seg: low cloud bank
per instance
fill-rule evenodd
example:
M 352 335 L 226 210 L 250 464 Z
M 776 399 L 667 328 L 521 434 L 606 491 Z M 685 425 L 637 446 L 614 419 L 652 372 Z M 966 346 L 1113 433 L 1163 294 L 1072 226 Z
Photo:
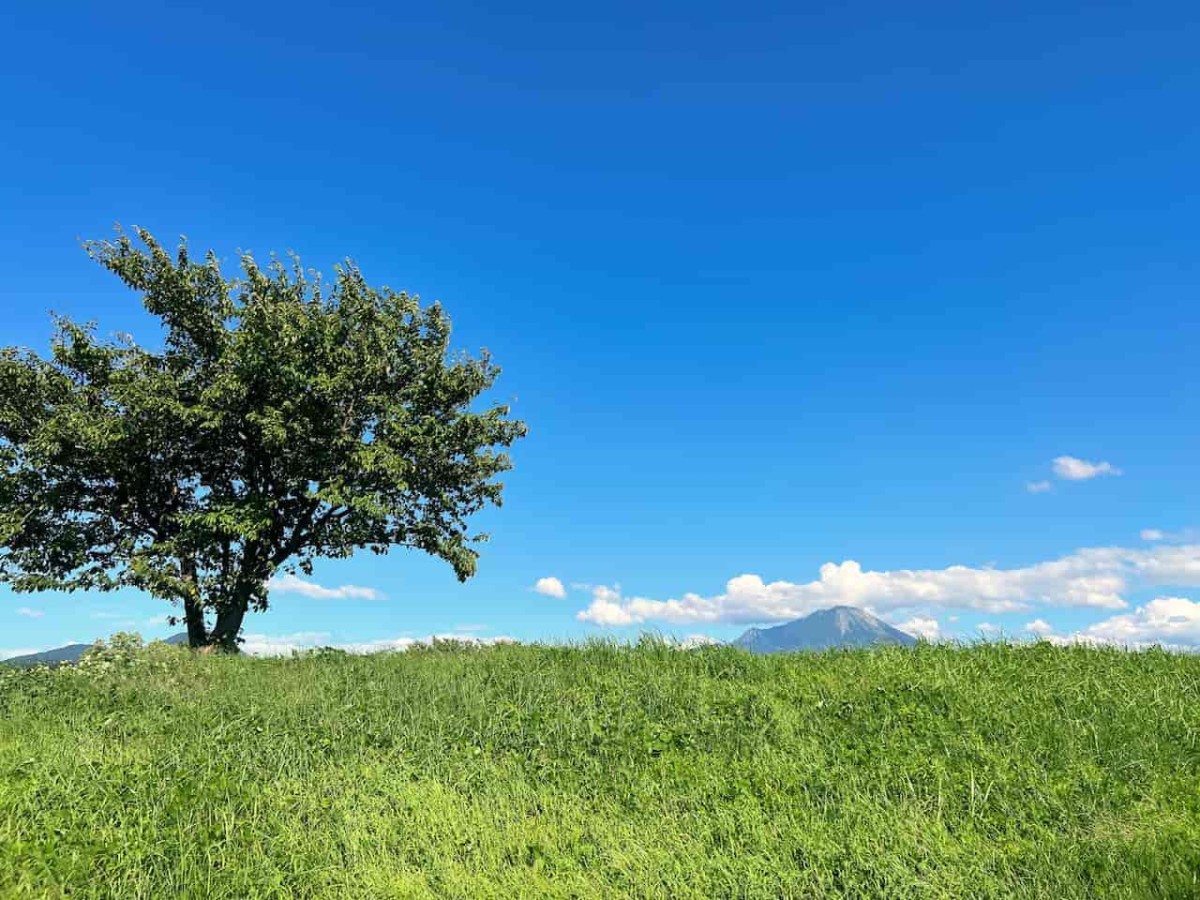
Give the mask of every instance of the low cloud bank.
M 246 634 L 241 647 L 243 652 L 258 656 L 286 656 L 292 653 L 327 647 L 358 654 L 363 654 L 386 651 L 403 651 L 419 644 L 429 644 L 436 640 L 451 640 L 469 644 L 488 645 L 502 643 L 516 643 L 515 639 L 505 636 L 482 637 L 467 633 L 455 632 L 416 637 L 405 636 L 361 642 L 336 642 L 329 632 L 300 632 L 282 635 Z
M 867 571 L 855 560 L 821 565 L 817 580 L 799 583 L 784 581 L 766 582 L 757 574 L 743 574 L 729 580 L 721 594 L 708 596 L 690 592 L 669 600 L 625 595 L 608 586 L 591 586 L 592 601 L 576 615 L 579 620 L 602 626 L 623 626 L 654 622 L 674 624 L 748 624 L 796 619 L 820 608 L 838 605 L 858 606 L 882 613 L 897 610 L 975 610 L 995 614 L 1027 611 L 1036 606 L 1117 610 L 1129 607 L 1123 596 L 1132 587 L 1200 586 L 1200 544 L 1176 546 L 1157 545 L 1145 550 L 1116 547 L 1085 548 L 1058 559 L 1010 569 L 955 565 L 943 569 Z

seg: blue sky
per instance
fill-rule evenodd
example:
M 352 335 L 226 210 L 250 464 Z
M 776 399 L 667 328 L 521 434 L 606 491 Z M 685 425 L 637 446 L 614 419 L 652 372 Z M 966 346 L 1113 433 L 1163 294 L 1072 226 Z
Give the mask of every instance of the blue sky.
M 319 565 L 314 583 L 374 590 L 376 599 L 275 592 L 275 609 L 247 622 L 259 645 L 368 642 L 454 632 L 549 640 L 652 629 L 720 638 L 827 602 L 853 602 L 944 635 L 975 635 L 982 623 L 1018 632 L 1037 619 L 1062 633 L 1200 643 L 1200 553 L 1189 530 L 1196 522 L 1200 160 L 1200 20 L 1191 4 L 842 4 L 824 10 L 795 4 L 421 5 L 230 5 L 224 10 L 122 4 L 120 14 L 86 5 L 11 4 L 1 13 L 0 128 L 0 343 L 47 347 L 50 309 L 139 335 L 153 327 L 137 301 L 79 250 L 79 239 L 105 237 L 118 220 L 236 259 L 236 250 L 296 252 L 318 269 L 352 256 L 371 280 L 445 303 L 461 348 L 489 347 L 504 370 L 496 390 L 531 427 L 509 479 L 506 506 L 480 521 L 493 535 L 475 579 L 460 586 L 446 565 L 405 553 Z M 163 637 L 166 604 L 135 595 L 13 595 L 0 588 L 0 653 L 90 639 L 123 626 Z M 1052 460 L 1066 456 L 1120 470 L 1087 478 L 1057 478 Z M 561 599 L 532 590 L 550 576 L 565 585 Z

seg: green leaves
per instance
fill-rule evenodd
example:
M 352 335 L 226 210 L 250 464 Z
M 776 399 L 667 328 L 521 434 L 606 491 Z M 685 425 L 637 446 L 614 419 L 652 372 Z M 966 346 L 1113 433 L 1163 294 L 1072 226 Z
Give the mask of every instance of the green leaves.
M 474 573 L 480 536 L 469 531 L 468 519 L 487 505 L 500 505 L 502 485 L 494 479 L 512 465 L 503 451 L 526 432 L 503 405 L 473 409 L 500 372 L 485 351 L 477 358 L 449 354 L 450 322 L 438 304 L 423 308 L 415 296 L 371 287 L 351 263 L 339 268 L 331 286 L 277 261 L 264 269 L 244 255 L 241 279 L 225 280 L 213 253 L 195 264 L 184 245 L 173 258 L 146 231 L 136 231 L 141 247 L 120 231 L 115 241 L 87 243 L 88 254 L 143 296 L 144 306 L 166 329 L 161 350 L 144 349 L 129 338 L 100 342 L 93 328 L 59 319 L 49 360 L 15 348 L 0 349 L 0 578 L 19 590 L 136 587 L 218 617 L 209 639 L 233 640 L 247 607 L 266 608 L 266 583 L 279 569 L 307 571 L 317 556 L 345 557 L 362 548 L 413 547 L 447 560 L 461 580 Z

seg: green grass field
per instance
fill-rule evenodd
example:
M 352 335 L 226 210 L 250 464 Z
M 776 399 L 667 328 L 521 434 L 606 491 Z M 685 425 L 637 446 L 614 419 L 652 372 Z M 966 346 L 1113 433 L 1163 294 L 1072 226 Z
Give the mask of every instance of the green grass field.
M 684 651 L 644 641 L 640 646 L 441 648 L 367 657 L 327 653 L 288 659 L 201 657 L 160 645 L 108 669 L 0 674 L 0 896 L 120 898 L 645 897 L 1200 898 L 1200 658 L 1164 653 L 1005 645 L 759 657 L 723 647 Z

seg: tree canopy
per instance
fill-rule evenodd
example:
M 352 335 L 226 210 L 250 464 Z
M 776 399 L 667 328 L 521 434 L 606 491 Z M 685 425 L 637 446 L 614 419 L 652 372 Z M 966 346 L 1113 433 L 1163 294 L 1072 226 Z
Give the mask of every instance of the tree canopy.
M 270 579 L 283 572 L 309 572 L 319 557 L 345 557 L 362 548 L 381 554 L 396 546 L 415 548 L 447 561 L 461 581 L 473 575 L 483 534 L 472 533 L 467 520 L 487 505 L 500 505 L 503 485 L 495 477 L 512 467 L 505 450 L 527 430 L 502 404 L 476 409 L 499 372 L 486 350 L 477 357 L 450 353 L 450 321 L 438 303 L 423 307 L 416 296 L 369 286 L 354 264 L 340 266 L 330 284 L 305 273 L 297 260 L 260 267 L 249 254 L 241 256 L 241 277 L 226 280 L 213 252 L 194 262 L 185 242 L 171 255 L 147 231 L 136 229 L 137 243 L 118 229 L 116 240 L 85 243 L 88 254 L 137 293 L 163 327 L 162 346 L 151 350 L 125 334 L 101 341 L 94 327 L 58 317 L 49 358 L 19 347 L 0 348 L 0 579 L 19 591 L 137 588 L 181 606 L 190 644 L 235 648 L 246 611 L 267 609 Z

